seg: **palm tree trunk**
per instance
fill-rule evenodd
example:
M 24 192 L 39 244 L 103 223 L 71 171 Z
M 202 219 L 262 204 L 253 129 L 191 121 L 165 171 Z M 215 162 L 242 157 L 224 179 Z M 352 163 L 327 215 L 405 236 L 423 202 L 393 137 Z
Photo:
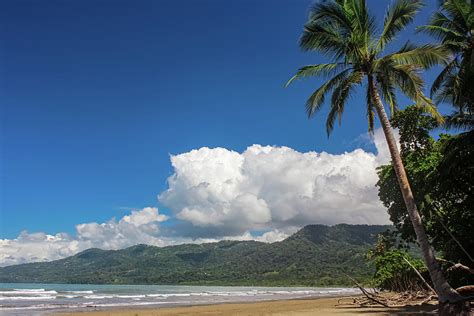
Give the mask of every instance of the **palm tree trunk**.
M 396 142 L 391 126 L 390 122 L 388 118 L 373 79 L 370 75 L 368 81 L 372 99 L 381 123 L 391 156 L 392 162 L 406 207 L 416 234 L 418 243 L 420 247 L 432 281 L 436 292 L 437 292 L 439 302 L 443 303 L 447 302 L 452 303 L 460 301 L 463 299 L 448 283 L 443 274 L 438 263 L 435 258 L 433 250 L 429 243 L 428 238 L 416 205 L 415 201 Z

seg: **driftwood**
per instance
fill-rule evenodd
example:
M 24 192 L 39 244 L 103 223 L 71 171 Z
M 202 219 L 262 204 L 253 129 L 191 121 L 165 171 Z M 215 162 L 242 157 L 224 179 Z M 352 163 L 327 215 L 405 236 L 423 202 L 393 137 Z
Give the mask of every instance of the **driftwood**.
M 474 296 L 469 296 L 474 290 L 474 285 L 459 287 L 455 290 L 466 298 L 462 301 L 455 304 L 437 302 L 437 296 L 435 295 L 428 294 L 424 291 L 395 293 L 391 292 L 383 292 L 379 294 L 373 294 L 359 284 L 355 279 L 344 273 L 361 291 L 365 295 L 363 296 L 342 298 L 338 300 L 338 305 L 345 300 L 351 300 L 351 302 L 347 302 L 344 304 L 358 305 L 361 307 L 368 307 L 383 306 L 387 308 L 395 308 L 409 305 L 438 304 L 438 315 L 448 315 L 473 316 L 470 306 L 470 301 L 474 300 Z
M 351 300 L 350 304 L 355 304 L 366 307 L 369 306 L 381 306 L 389 308 L 400 307 L 408 305 L 420 305 L 437 300 L 437 296 L 425 291 L 396 292 L 398 293 L 390 292 L 382 292 L 380 293 L 376 292 L 372 293 L 361 285 L 353 278 L 345 273 L 342 273 L 354 283 L 357 288 L 359 288 L 364 296 L 342 298 L 338 300 L 338 304 L 347 299 Z
M 468 298 L 468 299 L 473 300 L 474 298 L 474 285 L 468 285 L 464 286 L 456 288 L 456 291 L 461 295 Z
M 464 265 L 460 263 L 457 263 L 455 264 L 449 268 L 448 269 L 448 273 L 449 271 L 458 270 L 462 270 L 470 274 L 474 274 L 474 269 L 471 268 Z
M 369 292 L 360 285 L 357 281 L 347 274 L 343 273 L 362 291 L 362 292 L 368 300 L 372 301 L 385 307 L 389 307 L 387 304 L 379 300 L 376 296 L 376 295 Z
M 432 292 L 436 295 L 437 294 L 435 290 L 431 287 L 418 270 L 405 258 L 403 258 L 408 265 L 414 270 L 417 275 L 422 281 L 425 286 Z
M 391 308 L 403 307 L 409 305 L 422 305 L 428 303 L 437 303 L 437 296 L 433 295 L 427 295 L 427 293 L 423 291 L 418 291 L 416 292 L 401 292 L 397 293 L 391 292 L 382 292 L 374 297 L 367 297 L 367 295 L 355 297 L 349 297 L 341 298 L 337 301 L 339 305 L 344 304 L 354 305 L 358 305 L 362 307 L 382 306 L 386 305 L 386 307 Z M 372 300 L 375 298 L 376 301 Z

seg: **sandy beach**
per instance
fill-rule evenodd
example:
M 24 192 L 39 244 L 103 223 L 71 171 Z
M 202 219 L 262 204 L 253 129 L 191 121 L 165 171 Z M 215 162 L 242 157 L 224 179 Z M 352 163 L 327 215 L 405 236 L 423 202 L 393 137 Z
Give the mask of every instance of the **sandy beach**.
M 134 309 L 118 309 L 98 311 L 88 311 L 54 315 L 85 316 L 106 316 L 110 315 L 123 316 L 187 316 L 196 315 L 217 316 L 240 315 L 238 316 L 255 315 L 303 316 L 316 315 L 410 315 L 416 314 L 423 315 L 431 314 L 436 309 L 435 305 L 426 304 L 421 306 L 413 306 L 394 308 L 373 307 L 363 308 L 351 304 L 351 298 L 323 298 L 271 301 L 247 303 L 207 305 L 182 307 L 162 308 Z

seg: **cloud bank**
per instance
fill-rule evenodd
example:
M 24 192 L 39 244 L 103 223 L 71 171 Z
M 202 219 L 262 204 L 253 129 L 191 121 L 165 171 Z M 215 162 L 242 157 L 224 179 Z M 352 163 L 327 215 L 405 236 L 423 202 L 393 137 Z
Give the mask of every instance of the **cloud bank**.
M 0 265 L 7 265 L 21 263 L 59 259 L 65 257 L 69 256 L 86 249 L 95 247 L 105 249 L 118 249 L 142 243 L 160 246 L 167 244 L 157 236 L 160 234 L 159 223 L 168 219 L 168 217 L 159 213 L 157 208 L 146 207 L 148 208 L 132 211 L 130 215 L 125 216 L 118 221 L 113 218 L 107 222 L 99 224 L 94 222 L 90 223 L 76 225 L 76 236 L 71 236 L 66 233 L 59 233 L 54 235 L 50 235 L 42 232 L 32 233 L 24 231 L 15 239 L 6 239 L 0 240 Z
M 311 152 L 302 153 L 288 147 L 252 145 L 241 153 L 223 148 L 202 148 L 170 157 L 174 173 L 168 180 L 168 189 L 158 195 L 159 202 L 171 211 L 174 224 L 162 226 L 170 217 L 159 212 L 157 208 L 149 207 L 136 210 L 118 220 L 114 218 L 105 223 L 88 223 L 76 225 L 76 232 L 74 236 L 64 233 L 50 235 L 42 232 L 34 233 L 23 232 L 15 239 L 0 239 L 0 265 L 59 259 L 92 247 L 104 249 L 118 249 L 142 243 L 160 246 L 189 242 L 209 242 L 224 239 L 255 239 L 268 242 L 282 240 L 301 226 L 316 223 L 332 225 L 337 223 L 366 224 L 389 224 L 387 212 L 379 201 L 375 184 L 377 180 L 376 167 L 389 161 L 389 154 L 381 130 L 377 130 L 372 140 L 377 149 L 377 154 L 359 149 L 339 154 Z

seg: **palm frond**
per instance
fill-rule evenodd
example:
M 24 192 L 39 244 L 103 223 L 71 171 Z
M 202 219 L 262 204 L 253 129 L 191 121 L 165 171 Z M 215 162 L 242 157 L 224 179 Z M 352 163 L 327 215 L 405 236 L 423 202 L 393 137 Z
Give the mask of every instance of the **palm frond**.
M 474 114 L 470 113 L 454 113 L 445 117 L 445 122 L 444 127 L 447 129 L 468 130 L 470 130 L 474 129 Z
M 339 3 L 330 1 L 316 3 L 312 8 L 311 7 L 309 18 L 310 21 L 319 21 L 325 24 L 337 25 L 339 29 L 340 29 L 347 34 L 350 34 L 352 30 L 352 25 L 351 21 L 345 13 L 343 7 Z
M 352 31 L 347 38 L 348 44 L 350 48 L 348 58 L 352 60 L 361 59 L 361 58 L 368 59 L 373 50 L 372 46 L 374 41 L 373 38 L 376 32 L 376 21 L 374 16 L 370 15 L 365 0 L 348 0 L 344 2 L 344 10 L 351 22 L 352 27 Z
M 427 44 L 422 46 L 417 47 L 410 43 L 406 43 L 399 51 L 388 55 L 382 58 L 386 59 L 390 59 L 399 64 L 408 64 L 416 66 L 421 68 L 426 69 L 438 64 L 446 64 L 449 60 L 450 52 L 444 46 L 440 45 Z
M 424 83 L 421 77 L 417 72 L 418 68 L 415 66 L 408 64 L 404 64 L 402 65 L 388 66 L 391 76 L 392 81 L 393 79 L 393 84 L 398 86 L 402 92 L 414 101 L 417 99 L 422 92 Z
M 454 105 L 455 94 L 454 90 L 456 89 L 456 75 L 452 74 L 448 74 L 440 86 L 437 90 L 435 94 L 433 94 L 433 99 L 434 99 L 436 103 L 440 104 L 441 103 L 451 103 Z
M 300 47 L 304 51 L 317 51 L 332 57 L 333 60 L 337 60 L 347 52 L 347 41 L 336 27 L 329 25 L 322 25 L 314 21 L 306 24 L 302 35 L 299 42 Z
M 295 75 L 288 81 L 287 86 L 298 79 L 313 76 L 331 76 L 336 72 L 341 71 L 322 85 L 310 96 L 306 103 L 306 112 L 311 118 L 324 104 L 328 94 L 331 94 L 330 108 L 326 123 L 326 129 L 329 136 L 337 118 L 340 122 L 347 102 L 356 87 L 360 85 L 366 76 L 370 76 L 376 80 L 375 86 L 385 104 L 389 105 L 392 115 L 397 109 L 397 100 L 395 92 L 397 88 L 426 111 L 435 116 L 439 115 L 432 101 L 423 94 L 423 80 L 419 72 L 439 63 L 447 63 L 449 55 L 452 50 L 446 42 L 444 47 L 433 45 L 418 46 L 408 43 L 395 53 L 379 57 L 382 50 L 405 26 L 413 20 L 415 14 L 421 7 L 421 0 L 395 0 L 394 5 L 389 8 L 384 21 L 383 31 L 379 37 L 375 35 L 375 17 L 369 13 L 365 0 L 334 0 L 330 1 L 321 1 L 313 7 L 300 40 L 300 47 L 305 51 L 313 51 L 324 54 L 331 59 L 332 63 L 305 66 L 299 69 Z M 375 115 L 373 100 L 367 94 L 367 117 L 369 131 L 373 131 Z M 446 28 L 450 29 L 450 16 L 438 16 L 436 21 L 438 29 Z M 457 49 L 456 37 L 451 36 L 452 46 Z
M 423 26 L 418 26 L 417 29 L 417 33 L 419 32 L 423 32 L 428 34 L 436 38 L 440 39 L 444 41 L 448 39 L 452 41 L 455 40 L 461 40 L 461 41 L 465 39 L 464 35 L 456 31 L 449 28 L 443 26 L 431 25 L 425 25 Z
M 432 15 L 429 20 L 428 25 L 447 28 L 461 34 L 464 34 L 469 31 L 466 25 L 461 21 L 454 19 L 446 14 L 444 9 L 442 5 L 440 9 L 441 10 L 439 10 L 432 14 Z M 443 37 L 438 39 L 443 40 Z
M 344 63 L 327 63 L 325 64 L 307 65 L 302 67 L 298 69 L 297 73 L 286 83 L 285 87 L 289 86 L 293 82 L 298 79 L 301 79 L 314 76 L 324 76 L 322 77 L 328 76 L 336 72 L 347 65 Z
M 388 104 L 389 106 L 390 111 L 390 115 L 393 116 L 398 110 L 398 104 L 397 99 L 395 93 L 395 88 L 392 82 L 391 81 L 390 74 L 386 73 L 378 73 L 377 78 L 378 88 L 380 92 L 384 102 Z
M 415 102 L 416 106 L 420 108 L 424 113 L 428 113 L 440 123 L 444 122 L 442 115 L 438 112 L 436 107 L 432 100 L 427 97 L 423 94 L 423 81 L 419 74 L 417 73 L 416 68 L 412 65 L 404 64 L 406 65 L 396 65 L 392 67 L 392 71 L 394 83 L 397 84 L 401 91 L 411 99 Z
M 448 76 L 452 74 L 456 67 L 457 62 L 454 58 L 448 65 L 446 65 L 440 73 L 435 79 L 430 90 L 430 96 L 433 98 L 437 93 L 445 81 Z
M 344 80 L 345 80 L 350 73 L 351 69 L 346 69 L 335 76 L 329 80 L 325 83 L 312 94 L 308 99 L 306 103 L 306 111 L 309 118 L 313 117 L 315 113 L 319 111 L 325 100 L 325 95 L 331 91 L 337 86 Z
M 472 56 L 474 56 L 474 49 L 472 45 L 473 32 L 474 28 L 474 3 L 470 0 L 445 0 L 440 3 L 439 9 L 430 17 L 429 24 L 418 29 L 427 33 L 440 40 L 444 47 L 452 54 L 451 59 L 434 81 L 430 90 L 430 94 L 436 103 L 451 103 L 458 113 L 450 116 L 457 118 L 452 120 L 453 126 L 462 121 L 463 110 L 474 107 L 474 95 L 472 88 L 474 84 L 472 68 Z
M 382 51 L 386 44 L 393 40 L 397 33 L 406 27 L 406 25 L 412 22 L 416 13 L 419 11 L 422 6 L 422 2 L 418 0 L 398 0 L 389 7 L 386 13 L 384 20 L 384 24 L 383 29 L 378 41 L 377 46 L 377 51 Z
M 415 100 L 415 106 L 422 110 L 423 113 L 426 113 L 430 115 L 440 124 L 444 124 L 445 121 L 443 116 L 439 113 L 436 106 L 432 101 L 432 100 L 422 94 Z
M 360 84 L 364 76 L 364 73 L 359 71 L 355 71 L 341 81 L 338 86 L 334 88 L 332 95 L 331 102 L 331 108 L 327 118 L 326 124 L 326 128 L 328 136 L 330 135 L 333 129 L 335 121 L 337 117 L 340 125 L 342 119 L 342 115 L 344 111 L 345 105 L 347 100 L 350 96 L 354 89 L 356 85 Z
M 458 21 L 459 23 L 468 24 L 468 20 L 469 22 L 471 8 L 467 1 L 457 0 L 448 0 L 450 1 L 445 1 L 443 5 L 442 6 L 443 10 L 447 12 L 452 19 Z

